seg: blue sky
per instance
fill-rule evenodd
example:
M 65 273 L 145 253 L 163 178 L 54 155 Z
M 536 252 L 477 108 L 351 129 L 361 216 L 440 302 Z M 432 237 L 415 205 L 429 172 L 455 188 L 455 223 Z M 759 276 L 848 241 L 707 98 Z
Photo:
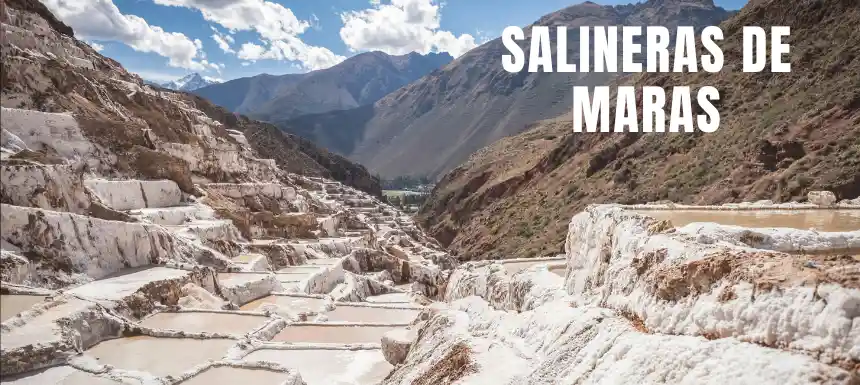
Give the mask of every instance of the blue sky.
M 224 80 L 264 73 L 277 74 L 301 72 L 328 67 L 359 52 L 379 50 L 392 54 L 402 54 L 414 51 L 422 53 L 444 51 L 457 56 L 488 39 L 494 38 L 508 25 L 527 25 L 546 14 L 580 2 L 575 0 L 315 0 L 42 0 L 57 16 L 75 29 L 77 35 L 146 79 L 157 81 L 171 80 L 192 72 Z M 715 0 L 716 4 L 728 9 L 740 9 L 747 0 Z M 631 1 L 597 0 L 602 4 L 623 4 Z

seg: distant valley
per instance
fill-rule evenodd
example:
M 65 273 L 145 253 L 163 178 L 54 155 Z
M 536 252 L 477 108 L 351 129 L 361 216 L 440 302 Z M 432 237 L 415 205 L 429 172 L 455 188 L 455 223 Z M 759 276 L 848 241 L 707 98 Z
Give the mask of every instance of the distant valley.
M 286 131 L 300 135 L 362 164 L 385 178 L 408 176 L 437 178 L 464 162 L 474 152 L 502 138 L 525 131 L 535 121 L 557 117 L 570 111 L 573 85 L 602 85 L 614 78 L 616 74 L 598 73 L 509 73 L 502 68 L 501 57 L 507 52 L 500 39 L 495 39 L 466 53 L 447 66 L 393 92 L 373 104 L 354 109 L 302 116 L 287 120 L 274 119 L 274 123 Z M 671 28 L 681 25 L 701 27 L 718 24 L 734 13 L 715 6 L 711 0 L 651 0 L 640 4 L 617 6 L 605 6 L 588 2 L 572 6 L 544 16 L 532 25 L 575 27 L 597 25 L 663 25 Z M 575 43 L 567 45 L 572 57 L 577 57 Z M 530 26 L 525 29 L 527 39 L 520 44 L 526 48 L 531 31 Z M 572 30 L 568 39 L 575 42 L 579 36 Z

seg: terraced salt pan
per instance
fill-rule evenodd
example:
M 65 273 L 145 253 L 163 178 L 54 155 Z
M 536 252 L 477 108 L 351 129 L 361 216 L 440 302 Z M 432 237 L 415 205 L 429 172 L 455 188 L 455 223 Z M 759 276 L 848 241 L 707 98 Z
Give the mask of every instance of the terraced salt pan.
M 198 333 L 202 332 L 228 334 L 245 334 L 256 330 L 268 321 L 267 317 L 241 314 L 196 312 L 182 312 L 178 313 L 164 312 L 155 314 L 140 322 L 141 326 L 154 329 L 167 329 L 192 333 Z
M 187 271 L 162 267 L 145 267 L 143 268 L 133 268 L 124 270 L 105 279 L 98 280 L 75 288 L 69 291 L 71 294 L 91 299 L 106 300 L 120 300 L 134 293 L 142 287 L 151 282 L 172 279 L 178 279 L 191 274 Z
M 28 310 L 38 303 L 44 302 L 45 296 L 27 295 L 4 295 L 0 295 L 0 322 L 4 322 L 22 312 Z
M 257 310 L 262 306 L 266 304 L 273 304 L 293 312 L 315 312 L 323 310 L 326 302 L 324 299 L 319 298 L 296 296 L 272 295 L 251 302 L 242 306 L 239 310 L 245 310 L 250 311 Z
M 65 302 L 53 302 L 48 309 L 31 319 L 22 325 L 8 330 L 3 330 L 0 340 L 0 344 L 5 349 L 9 349 L 34 344 L 55 342 L 61 339 L 56 323 L 59 319 L 71 316 L 78 312 L 84 311 L 88 308 L 95 305 L 88 301 L 71 298 L 72 299 L 64 299 Z M 47 331 L 56 331 L 52 333 Z
M 343 304 L 339 304 L 335 309 L 326 313 L 329 321 L 342 322 L 392 323 L 409 323 L 416 319 L 420 312 L 420 309 L 409 309 L 380 306 L 368 307 L 370 306 L 354 306 Z
M 392 326 L 334 325 L 313 324 L 315 325 L 294 324 L 288 326 L 274 337 L 272 341 L 280 341 L 296 343 L 329 343 L 346 344 L 369 343 L 380 343 L 382 336 L 388 331 L 398 327 Z
M 779 227 L 801 229 L 815 228 L 816 230 L 832 232 L 860 230 L 860 210 L 748 210 L 740 211 L 718 210 L 688 210 L 630 210 L 637 213 L 649 216 L 659 220 L 670 220 L 675 227 L 681 227 L 691 223 L 700 222 L 711 222 L 726 225 L 733 225 L 752 228 Z
M 376 349 L 362 350 L 337 350 L 321 349 L 279 350 L 267 349 L 254 351 L 243 359 L 247 361 L 264 361 L 276 363 L 299 370 L 303 380 L 309 385 L 368 385 L 377 384 L 385 378 L 393 368 L 384 358 L 380 350 Z
M 242 384 L 265 385 L 282 385 L 289 379 L 290 373 L 285 373 L 261 369 L 239 368 L 225 366 L 209 368 L 200 373 L 181 383 L 181 385 L 235 385 Z
M 0 384 L 9 385 L 109 385 L 121 385 L 121 383 L 85 372 L 80 371 L 68 366 L 59 366 L 14 376 L 5 377 L 0 380 Z
M 151 373 L 157 376 L 178 375 L 208 361 L 221 359 L 237 341 L 225 339 L 158 338 L 147 336 L 132 337 L 115 339 L 104 341 L 88 349 L 84 354 L 98 359 L 99 363 L 110 365 L 120 369 L 140 371 Z

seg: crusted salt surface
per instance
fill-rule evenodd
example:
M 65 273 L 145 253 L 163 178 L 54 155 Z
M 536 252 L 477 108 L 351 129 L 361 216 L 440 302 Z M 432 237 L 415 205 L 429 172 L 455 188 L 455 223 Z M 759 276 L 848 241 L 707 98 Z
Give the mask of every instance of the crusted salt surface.
M 176 206 L 181 203 L 182 193 L 175 181 L 167 180 L 146 181 L 140 180 L 121 180 L 87 179 L 83 182 L 86 187 L 90 188 L 102 201 L 110 207 L 117 210 L 127 210 L 147 208 L 160 208 Z
M 567 291 L 577 297 L 577 303 L 608 307 L 640 318 L 648 330 L 661 333 L 730 337 L 774 347 L 787 348 L 813 354 L 824 362 L 843 363 L 860 360 L 860 326 L 855 321 L 860 314 L 860 291 L 855 285 L 846 287 L 838 282 L 805 284 L 808 274 L 818 274 L 787 255 L 734 247 L 737 235 L 743 232 L 777 237 L 784 234 L 779 230 L 729 228 L 734 231 L 706 233 L 710 239 L 704 244 L 687 235 L 690 229 L 664 233 L 656 232 L 660 224 L 648 217 L 605 206 L 595 206 L 572 218 L 567 244 L 568 262 Z M 806 232 L 817 240 L 814 245 L 827 244 L 838 247 L 845 246 L 844 239 L 852 239 L 857 235 Z M 840 268 L 841 274 L 857 274 L 857 261 Z
M 71 114 L 57 113 L 51 113 L 2 107 L 2 113 L 0 113 L 0 121 L 4 130 L 15 136 L 19 140 L 11 142 L 25 144 L 29 150 L 44 151 L 51 154 L 55 154 L 63 158 L 74 160 L 86 160 L 95 158 L 97 149 L 88 139 L 84 137 L 76 120 Z
M 104 338 L 120 335 L 123 325 L 123 321 L 107 313 L 104 307 L 82 300 L 70 297 L 61 297 L 49 302 L 41 303 L 24 312 L 18 317 L 7 320 L 2 324 L 2 335 L 0 335 L 0 346 L 2 350 L 0 357 L 0 373 L 4 376 L 47 367 L 63 363 L 75 351 L 91 346 Z
M 825 383 L 830 384 L 848 384 L 851 379 L 849 372 L 816 362 L 811 358 L 726 339 L 710 341 L 703 338 L 645 334 L 636 330 L 630 322 L 608 309 L 582 307 L 575 308 L 562 301 L 554 301 L 520 314 L 494 310 L 477 296 L 451 302 L 451 309 L 438 312 L 421 330 L 406 359 L 383 384 L 410 384 L 419 380 L 432 382 L 445 378 L 452 383 L 496 384 L 619 383 L 751 384 L 768 383 L 793 384 Z
M 0 196 L 4 197 L 4 202 L 15 205 L 36 207 L 47 209 L 77 213 L 84 213 L 90 207 L 90 199 L 86 193 L 79 173 L 72 166 L 63 164 L 53 165 L 30 164 L 20 165 L 5 165 L 0 165 Z
M 240 306 L 252 301 L 266 296 L 273 292 L 278 292 L 283 290 L 282 284 L 277 280 L 275 275 L 271 274 L 243 273 L 220 273 L 219 278 L 221 289 L 221 295 L 230 301 Z
M 121 382 L 108 378 L 102 377 L 67 366 L 59 366 L 50 368 L 37 372 L 3 378 L 2 384 L 13 385 L 49 385 L 53 384 L 68 385 L 118 385 L 133 384 L 130 382 Z
M 40 254 L 42 258 L 56 260 L 58 270 L 73 273 L 83 273 L 92 278 L 100 278 L 119 271 L 124 268 L 145 266 L 161 261 L 176 261 L 225 266 L 231 264 L 224 257 L 173 236 L 162 228 L 152 225 L 102 220 L 87 216 L 2 204 L 2 230 L 0 234 L 3 240 L 24 250 Z M 38 286 L 38 280 L 34 279 L 34 286 Z
M 157 281 L 174 280 L 190 281 L 192 272 L 182 270 L 159 267 L 153 267 L 131 272 L 114 277 L 100 280 L 85 284 L 74 288 L 67 291 L 67 293 L 80 297 L 89 299 L 118 301 L 136 292 L 146 285 Z

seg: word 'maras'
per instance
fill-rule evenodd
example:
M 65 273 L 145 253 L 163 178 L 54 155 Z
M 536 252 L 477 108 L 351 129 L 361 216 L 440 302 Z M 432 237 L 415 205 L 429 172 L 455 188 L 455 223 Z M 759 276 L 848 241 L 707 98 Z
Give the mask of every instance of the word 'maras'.
M 532 26 L 528 57 L 518 42 L 525 40 L 525 33 L 520 27 L 508 27 L 503 31 L 502 42 L 509 53 L 502 56 L 502 67 L 510 73 L 529 72 L 629 73 L 646 72 L 664 73 L 700 72 L 716 73 L 724 68 L 724 55 L 718 43 L 724 39 L 722 29 L 711 25 L 697 33 L 694 27 L 678 26 L 673 37 L 668 28 L 660 26 L 630 26 L 578 27 L 578 38 L 568 39 L 568 27 L 556 27 L 556 39 L 552 39 L 550 27 Z M 696 132 L 714 132 L 719 128 L 720 116 L 714 102 L 720 100 L 720 92 L 713 86 L 703 86 L 696 89 L 695 100 L 702 114 L 693 116 L 693 93 L 690 87 L 677 86 L 669 90 L 659 87 L 643 87 L 638 91 L 633 87 L 617 87 L 615 94 L 615 106 L 614 127 L 610 127 L 611 91 L 609 86 L 589 87 L 573 86 L 573 127 L 576 132 Z M 789 51 L 789 45 L 782 42 L 782 38 L 790 34 L 790 27 L 771 27 L 769 46 L 765 29 L 758 27 L 743 27 L 743 72 L 760 72 L 766 69 L 768 48 L 772 72 L 791 72 L 790 64 L 781 60 Z M 577 56 L 571 59 L 568 47 L 570 40 L 578 40 Z M 666 102 L 670 96 L 671 102 L 667 125 Z M 640 105 L 642 109 L 642 123 L 638 119 Z

